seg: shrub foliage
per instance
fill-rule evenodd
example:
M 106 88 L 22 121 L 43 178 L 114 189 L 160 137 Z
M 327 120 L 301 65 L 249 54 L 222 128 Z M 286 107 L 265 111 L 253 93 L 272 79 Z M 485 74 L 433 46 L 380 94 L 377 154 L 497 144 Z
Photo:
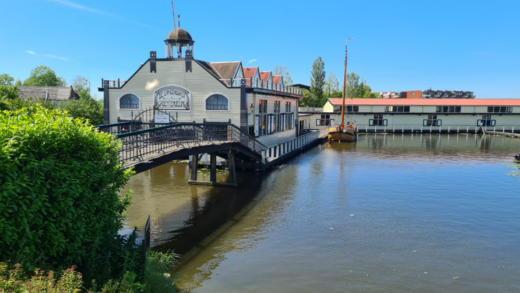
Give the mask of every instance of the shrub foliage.
M 138 249 L 134 243 L 135 232 L 130 239 L 118 235 L 129 200 L 128 194 L 121 197 L 117 193 L 128 180 L 132 171 L 123 169 L 118 160 L 118 143 L 112 136 L 97 131 L 82 119 L 73 119 L 63 112 L 36 107 L 32 107 L 14 111 L 0 111 L 0 248 L 0 259 L 32 263 L 41 260 L 55 268 L 76 265 L 86 275 L 90 273 L 89 280 L 101 275 L 105 278 L 121 277 L 125 270 L 136 271 Z

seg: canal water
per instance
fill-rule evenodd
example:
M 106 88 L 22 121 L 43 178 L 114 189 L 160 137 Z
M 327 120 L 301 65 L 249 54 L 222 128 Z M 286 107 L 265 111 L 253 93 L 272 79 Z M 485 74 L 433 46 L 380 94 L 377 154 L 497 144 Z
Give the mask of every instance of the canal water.
M 520 151 L 520 140 L 495 136 L 421 134 L 413 135 L 360 135 L 358 143 L 323 143 L 265 173 L 238 172 L 239 188 L 188 186 L 189 171 L 187 162 L 174 162 L 134 176 L 126 188 L 136 192 L 127 217 L 128 225 L 143 228 L 148 214 L 152 217 L 152 246 L 159 251 L 173 250 L 189 257 L 176 271 L 180 292 L 518 292 L 520 287 L 520 184 L 518 175 L 520 166 L 513 163 L 513 155 Z M 218 173 L 219 180 L 227 180 L 227 172 Z M 202 169 L 199 179 L 210 174 Z

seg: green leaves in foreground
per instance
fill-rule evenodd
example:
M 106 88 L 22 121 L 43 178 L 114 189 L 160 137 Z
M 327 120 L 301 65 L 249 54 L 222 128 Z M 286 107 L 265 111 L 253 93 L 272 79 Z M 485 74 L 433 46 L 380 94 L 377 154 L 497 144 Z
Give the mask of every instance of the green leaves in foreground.
M 101 247 L 109 256 L 117 253 L 107 251 L 107 243 L 113 243 L 121 250 L 124 243 L 118 235 L 125 211 L 130 201 L 128 195 L 119 198 L 118 191 L 128 181 L 132 171 L 124 170 L 118 161 L 118 143 L 111 135 L 97 131 L 82 119 L 72 119 L 66 113 L 35 107 L 31 107 L 12 112 L 6 111 L 0 112 L 0 248 L 0 260 L 27 261 L 44 260 L 55 267 L 75 265 L 84 266 L 89 255 L 96 246 Z M 118 270 L 110 268 L 111 273 Z

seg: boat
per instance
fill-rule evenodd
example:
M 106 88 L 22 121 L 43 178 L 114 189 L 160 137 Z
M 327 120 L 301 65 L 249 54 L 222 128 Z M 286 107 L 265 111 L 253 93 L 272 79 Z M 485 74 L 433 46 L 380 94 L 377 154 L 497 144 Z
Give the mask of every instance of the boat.
M 346 87 L 347 65 L 347 45 L 346 47 L 345 55 L 344 72 L 343 95 L 342 101 L 341 118 L 341 124 L 336 127 L 329 128 L 328 139 L 329 141 L 350 142 L 355 142 L 357 139 L 357 128 L 355 124 L 351 124 L 350 122 L 344 123 Z M 347 41 L 351 39 L 350 37 Z
M 329 128 L 329 132 L 328 137 L 329 141 L 351 142 L 355 142 L 357 139 L 357 129 L 355 125 L 350 124 L 343 127 L 337 126 L 339 127 L 335 127 Z

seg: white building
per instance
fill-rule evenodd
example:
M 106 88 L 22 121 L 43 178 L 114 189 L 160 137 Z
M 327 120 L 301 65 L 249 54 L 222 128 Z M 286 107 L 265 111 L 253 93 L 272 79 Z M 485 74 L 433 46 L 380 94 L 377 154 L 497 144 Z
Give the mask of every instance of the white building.
M 150 52 L 150 57 L 128 80 L 103 80 L 103 87 L 98 89 L 104 93 L 105 124 L 142 119 L 147 109 L 154 109 L 154 114 L 159 113 L 167 118 L 165 122 L 232 123 L 251 135 L 256 137 L 267 146 L 278 144 L 296 137 L 298 126 L 298 101 L 302 97 L 300 89 L 285 86 L 281 76 L 273 76 L 272 72 L 263 72 L 258 68 L 244 68 L 242 62 L 207 62 L 193 58 L 194 41 L 186 30 L 178 28 L 169 33 L 165 41 L 166 51 L 166 58 L 158 58 L 155 51 Z
M 520 99 L 370 99 L 346 99 L 345 122 L 355 122 L 360 132 L 389 131 L 405 132 L 416 131 L 425 131 L 450 132 L 475 130 L 475 128 L 481 125 L 498 130 L 520 132 Z M 321 129 L 336 125 L 341 122 L 341 116 L 342 98 L 332 98 L 327 100 L 321 111 L 301 112 L 300 115 L 310 115 L 310 129 Z

